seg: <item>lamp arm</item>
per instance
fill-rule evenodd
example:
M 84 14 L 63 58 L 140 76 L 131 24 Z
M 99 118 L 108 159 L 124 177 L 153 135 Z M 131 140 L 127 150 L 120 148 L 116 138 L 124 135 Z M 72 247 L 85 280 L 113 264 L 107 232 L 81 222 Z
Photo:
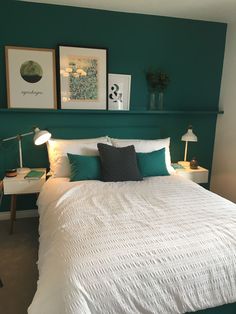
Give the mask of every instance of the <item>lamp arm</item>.
M 11 141 L 9 140 L 17 139 L 18 141 L 19 152 L 19 156 L 20 168 L 23 168 L 23 162 L 22 151 L 22 147 L 21 138 L 26 136 L 34 134 L 34 133 L 32 130 L 31 132 L 20 134 L 17 135 L 12 137 L 7 138 L 2 140 L 2 142 Z
M 18 136 L 18 142 L 19 152 L 19 156 L 20 168 L 23 168 L 23 162 L 22 151 L 21 136 Z
M 16 139 L 20 137 L 23 137 L 34 134 L 34 132 L 32 131 L 27 133 L 17 135 L 15 136 L 4 139 L 1 140 L 4 142 L 11 140 Z
M 20 133 L 20 137 L 23 137 L 34 134 L 34 131 L 32 131 L 27 133 L 21 134 Z
M 187 159 L 188 143 L 188 141 L 186 141 L 185 146 L 184 159 L 185 162 Z
M 12 136 L 14 137 L 5 138 L 7 139 L 2 139 L 2 142 L 4 142 L 18 138 L 18 136 Z
M 0 143 L 12 140 L 17 139 L 18 142 L 19 152 L 20 169 L 22 172 L 26 170 L 23 167 L 22 147 L 22 137 L 23 137 L 35 134 L 34 139 L 34 141 L 36 145 L 40 145 L 44 143 L 48 140 L 50 139 L 51 135 L 49 132 L 44 130 L 42 132 L 38 127 L 34 127 L 33 130 L 33 131 L 21 134 L 7 138 L 3 139 L 0 139 Z M 40 139 L 41 137 L 41 141 Z M 37 144 L 36 142 L 37 140 Z
M 34 132 L 32 131 L 30 132 L 18 135 L 17 137 L 18 139 L 19 150 L 19 154 L 20 168 L 23 168 L 23 164 L 22 149 L 22 145 L 21 138 L 26 136 L 34 134 Z

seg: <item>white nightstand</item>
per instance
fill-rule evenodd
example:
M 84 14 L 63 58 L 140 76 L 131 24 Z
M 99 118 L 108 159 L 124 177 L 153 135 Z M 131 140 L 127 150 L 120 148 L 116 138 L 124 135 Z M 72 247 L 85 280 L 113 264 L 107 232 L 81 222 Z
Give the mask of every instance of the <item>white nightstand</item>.
M 208 183 L 208 179 L 209 171 L 206 169 L 202 167 L 198 167 L 198 169 L 190 169 L 190 167 L 186 167 L 183 169 L 176 169 L 176 174 L 186 178 L 193 181 L 194 182 L 200 184 L 204 183 Z
M 36 170 L 43 171 L 44 175 L 39 179 L 35 180 L 24 179 L 24 178 L 26 174 L 19 174 L 15 177 L 10 178 L 6 176 L 3 180 L 3 183 L 4 195 L 11 195 L 11 208 L 10 223 L 11 221 L 10 228 L 10 234 L 12 234 L 13 230 L 14 221 L 16 218 L 16 199 L 17 195 L 26 194 L 34 194 L 34 193 L 38 194 L 46 180 L 46 169 L 44 168 L 35 168 L 31 170 Z

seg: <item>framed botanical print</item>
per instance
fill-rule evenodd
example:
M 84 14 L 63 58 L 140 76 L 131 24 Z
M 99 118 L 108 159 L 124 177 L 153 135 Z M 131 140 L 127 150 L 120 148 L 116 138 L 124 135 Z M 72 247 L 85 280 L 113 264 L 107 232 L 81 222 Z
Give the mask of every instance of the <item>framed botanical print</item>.
M 107 49 L 103 48 L 89 48 L 81 47 L 59 46 L 59 57 L 60 79 L 60 87 L 61 109 L 86 109 L 101 110 L 107 109 Z
M 33 48 L 25 47 L 7 46 L 5 47 L 6 67 L 7 90 L 8 107 L 11 108 L 56 109 L 57 105 L 56 92 L 55 61 L 55 50 L 51 49 Z

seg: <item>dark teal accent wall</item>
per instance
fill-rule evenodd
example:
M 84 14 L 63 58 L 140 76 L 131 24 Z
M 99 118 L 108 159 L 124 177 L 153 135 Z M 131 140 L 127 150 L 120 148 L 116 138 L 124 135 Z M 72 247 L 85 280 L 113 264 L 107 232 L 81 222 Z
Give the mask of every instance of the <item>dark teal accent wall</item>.
M 127 73 L 132 75 L 131 109 L 145 109 L 148 97 L 144 72 L 150 65 L 163 67 L 169 74 L 171 79 L 171 83 L 165 96 L 165 105 L 166 109 L 185 108 L 217 108 L 224 50 L 226 26 L 225 24 L 155 16 L 112 12 L 71 7 L 19 2 L 13 1 L 7 4 L 1 4 L 0 38 L 1 50 L 1 86 L 0 103 L 4 106 L 6 102 L 3 45 L 16 45 L 23 46 L 56 48 L 59 43 L 64 44 L 103 47 L 109 47 L 109 72 L 114 73 Z
M 0 4 L 1 17 L 0 22 L 0 108 L 7 108 L 4 45 L 10 45 L 36 47 L 56 48 L 60 44 L 66 44 L 78 46 L 105 47 L 109 48 L 109 60 L 108 64 L 110 73 L 132 74 L 131 95 L 131 110 L 147 110 L 148 94 L 145 78 L 145 71 L 149 66 L 160 67 L 169 73 L 171 82 L 164 96 L 164 106 L 166 110 L 218 110 L 218 105 L 224 52 L 226 29 L 226 24 L 137 14 L 131 14 L 88 9 L 13 1 L 8 1 Z M 211 168 L 216 122 L 216 115 L 192 114 L 165 115 L 97 114 L 63 113 L 31 112 L 6 112 L 0 109 L 0 138 L 6 137 L 30 130 L 32 126 L 37 125 L 42 128 L 67 127 L 93 127 L 93 133 L 99 135 L 101 128 L 117 126 L 116 134 L 125 137 L 122 127 L 137 126 L 148 128 L 160 127 L 162 137 L 172 136 L 171 152 L 175 161 L 182 159 L 184 146 L 179 139 L 189 124 L 192 123 L 200 141 L 189 146 L 189 156 L 196 155 L 203 166 Z M 47 165 L 46 147 L 33 147 L 31 138 L 25 138 L 24 143 L 25 166 L 42 166 Z M 5 146 L 0 148 L 0 177 L 2 177 L 6 168 L 17 166 L 17 148 L 16 143 L 12 142 Z M 32 204 L 21 203 L 18 208 L 27 207 L 32 208 Z M 64 137 L 74 136 L 69 131 Z M 5 210 L 7 206 L 6 201 L 1 210 Z

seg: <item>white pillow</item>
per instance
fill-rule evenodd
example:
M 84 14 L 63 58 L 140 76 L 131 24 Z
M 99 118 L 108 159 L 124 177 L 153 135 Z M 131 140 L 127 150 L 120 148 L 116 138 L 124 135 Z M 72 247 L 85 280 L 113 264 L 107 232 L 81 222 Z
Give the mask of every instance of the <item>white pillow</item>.
M 171 160 L 169 147 L 170 145 L 170 138 L 152 140 L 134 139 L 120 139 L 110 138 L 110 140 L 113 146 L 118 147 L 122 147 L 132 145 L 134 145 L 136 153 L 147 153 L 165 148 L 165 156 L 166 166 L 169 173 L 170 174 L 175 173 L 175 171 L 171 165 Z
M 67 153 L 83 155 L 94 156 L 98 155 L 97 143 L 102 143 L 111 145 L 109 141 L 108 142 L 108 137 L 99 137 L 99 138 L 67 140 L 61 139 L 50 139 L 47 143 L 47 147 L 50 165 L 50 170 L 51 174 L 55 177 L 70 177 L 70 166 L 68 157 Z

